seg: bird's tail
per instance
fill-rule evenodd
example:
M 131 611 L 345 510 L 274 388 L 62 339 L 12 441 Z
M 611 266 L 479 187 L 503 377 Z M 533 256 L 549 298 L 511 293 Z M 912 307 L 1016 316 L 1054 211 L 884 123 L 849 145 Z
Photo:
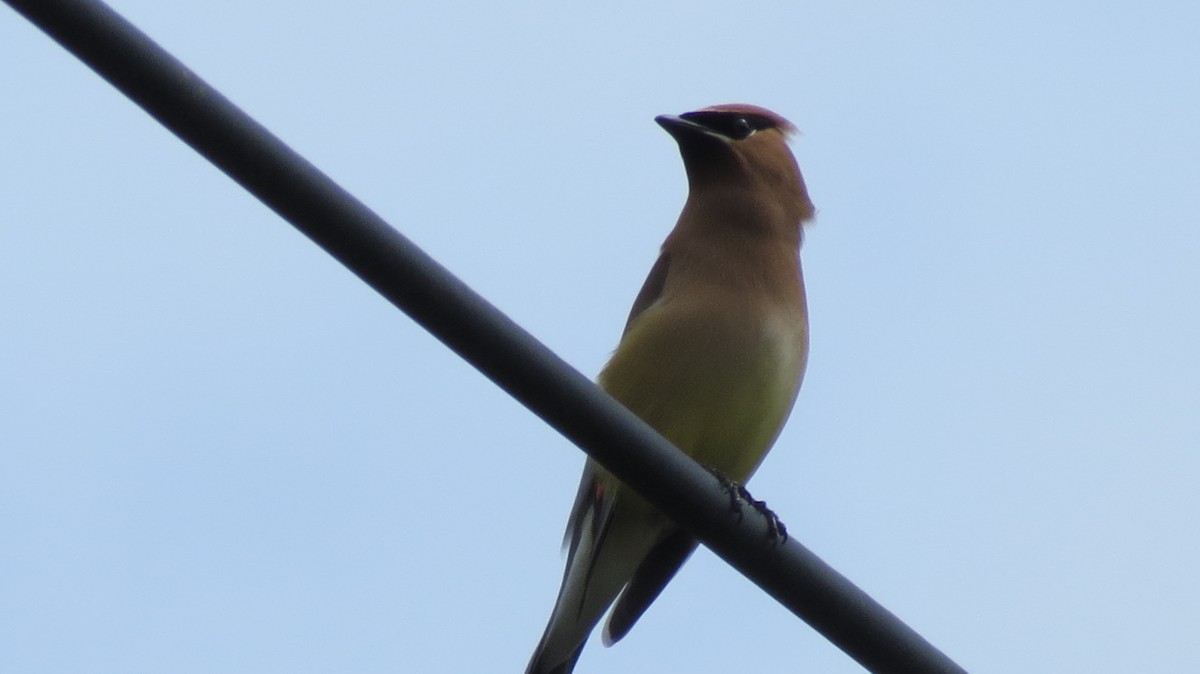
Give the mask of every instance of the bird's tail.
M 602 488 L 590 490 L 586 486 L 577 502 L 568 531 L 568 559 L 557 601 L 545 631 L 525 674 L 570 674 L 592 630 L 635 572 L 641 560 L 653 546 L 661 530 L 652 524 L 654 517 L 647 518 L 639 498 L 633 504 L 628 497 L 617 505 L 614 490 L 607 492 Z

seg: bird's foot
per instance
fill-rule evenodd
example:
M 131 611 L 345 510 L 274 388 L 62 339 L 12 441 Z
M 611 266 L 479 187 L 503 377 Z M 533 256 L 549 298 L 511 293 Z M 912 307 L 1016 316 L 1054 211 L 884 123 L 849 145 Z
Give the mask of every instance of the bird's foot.
M 744 486 L 738 485 L 738 495 L 747 502 L 757 511 L 766 518 L 768 525 L 767 537 L 776 544 L 786 543 L 788 536 L 787 528 L 780 518 L 767 505 L 765 501 L 754 499 Z
M 730 511 L 736 513 L 739 524 L 743 518 L 742 505 L 744 501 L 742 494 L 745 493 L 745 488 L 740 485 L 719 472 L 710 469 L 710 473 L 717 479 L 729 498 L 730 507 Z
M 710 471 L 720 483 L 730 498 L 730 510 L 736 513 L 739 523 L 742 521 L 743 515 L 742 507 L 743 503 L 747 503 L 766 518 L 768 523 L 767 537 L 776 544 L 785 543 L 789 537 L 786 526 L 782 521 L 767 505 L 765 501 L 755 499 L 749 492 L 745 486 L 734 481 L 716 471 Z

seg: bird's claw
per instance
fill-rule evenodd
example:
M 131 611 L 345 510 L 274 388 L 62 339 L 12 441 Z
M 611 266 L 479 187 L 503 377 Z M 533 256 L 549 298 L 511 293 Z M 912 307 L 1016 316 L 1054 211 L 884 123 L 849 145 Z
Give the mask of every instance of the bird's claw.
M 776 545 L 786 543 L 789 537 L 786 526 L 778 516 L 767 505 L 765 501 L 754 499 L 743 485 L 739 490 L 739 495 L 767 519 L 768 527 L 767 537 Z
M 743 518 L 742 507 L 743 499 L 742 495 L 745 491 L 744 487 L 725 476 L 715 471 L 710 471 L 719 482 L 729 498 L 730 507 L 730 511 L 736 513 L 739 524 Z
M 782 521 L 767 505 L 765 501 L 755 499 L 744 486 L 715 471 L 711 471 L 729 496 L 730 502 L 730 510 L 736 513 L 739 524 L 743 518 L 742 504 L 747 503 L 766 518 L 768 525 L 767 537 L 776 545 L 786 543 L 789 537 L 786 526 Z

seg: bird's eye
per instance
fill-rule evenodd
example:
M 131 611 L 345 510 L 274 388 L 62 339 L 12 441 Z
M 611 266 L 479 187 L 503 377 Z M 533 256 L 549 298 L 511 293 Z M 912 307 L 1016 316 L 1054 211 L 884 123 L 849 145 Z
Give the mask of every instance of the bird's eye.
M 683 113 L 680 117 L 708 129 L 715 134 L 734 141 L 744 140 L 758 132 L 775 127 L 774 121 L 761 115 L 721 110 L 701 110 L 693 112 Z

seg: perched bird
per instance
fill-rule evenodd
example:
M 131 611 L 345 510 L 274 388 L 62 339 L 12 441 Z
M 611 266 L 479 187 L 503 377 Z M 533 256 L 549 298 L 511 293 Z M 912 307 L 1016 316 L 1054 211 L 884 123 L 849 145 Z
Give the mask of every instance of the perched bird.
M 744 483 L 755 471 L 787 420 L 801 384 L 808 353 L 807 311 L 799 255 L 803 224 L 814 216 L 814 208 L 787 140 L 796 127 L 779 115 L 754 105 L 717 105 L 677 116 L 663 115 L 654 120 L 678 142 L 690 187 L 686 203 L 633 305 L 619 345 L 597 380 L 606 391 L 700 464 L 731 482 Z M 557 602 L 526 674 L 570 674 L 590 633 L 609 606 L 615 604 L 604 632 L 606 646 L 621 640 L 696 547 L 698 541 L 589 458 L 566 531 L 567 564 Z

